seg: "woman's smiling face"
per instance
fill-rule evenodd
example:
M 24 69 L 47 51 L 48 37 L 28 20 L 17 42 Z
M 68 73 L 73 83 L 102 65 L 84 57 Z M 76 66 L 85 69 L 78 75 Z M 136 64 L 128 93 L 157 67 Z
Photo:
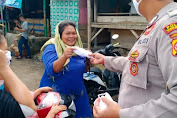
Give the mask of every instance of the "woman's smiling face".
M 61 38 L 64 43 L 69 46 L 74 46 L 76 42 L 77 38 L 77 35 L 76 30 L 73 26 L 69 25 L 65 27 L 63 33 L 62 32 L 62 37 Z

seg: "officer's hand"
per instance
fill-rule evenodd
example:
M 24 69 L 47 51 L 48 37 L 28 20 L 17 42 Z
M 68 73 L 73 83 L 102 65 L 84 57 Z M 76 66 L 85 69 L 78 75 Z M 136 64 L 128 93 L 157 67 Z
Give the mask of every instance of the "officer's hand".
M 69 60 L 70 56 L 71 58 L 74 52 L 75 48 L 71 47 L 69 47 L 65 49 L 64 52 L 64 56 L 67 60 L 68 58 Z
M 93 64 L 101 64 L 105 56 L 101 54 L 97 53 L 94 53 L 88 56 L 94 57 L 90 59 L 90 62 Z
M 118 104 L 118 103 L 111 101 L 108 99 L 104 97 L 101 97 L 102 101 L 108 106 L 103 110 L 101 110 L 99 106 L 100 98 L 98 98 L 95 102 L 95 106 L 94 104 L 93 110 L 94 118 L 119 118 L 119 112 L 121 108 Z
M 6 67 L 9 67 L 8 64 L 6 56 L 6 53 L 4 51 L 0 50 L 0 72 L 6 69 Z

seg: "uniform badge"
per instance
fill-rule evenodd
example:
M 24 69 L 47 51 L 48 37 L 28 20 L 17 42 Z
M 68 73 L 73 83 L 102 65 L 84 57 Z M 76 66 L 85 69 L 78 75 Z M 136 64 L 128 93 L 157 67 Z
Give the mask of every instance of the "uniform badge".
M 133 76 L 136 76 L 138 73 L 138 67 L 137 62 L 136 64 L 135 62 L 131 64 L 130 71 Z
M 173 23 L 172 23 L 164 27 L 163 30 L 167 35 L 171 33 L 172 31 L 177 30 L 177 22 Z
M 136 60 L 139 55 L 139 54 L 138 50 L 135 51 L 130 54 L 129 60 L 134 61 Z
M 154 29 L 156 23 L 155 23 L 147 29 L 146 30 L 144 34 L 147 35 Z
M 172 43 L 172 55 L 177 57 L 177 39 L 173 39 L 171 45 Z
M 177 37 L 177 33 L 174 33 L 170 35 L 170 38 L 174 38 Z

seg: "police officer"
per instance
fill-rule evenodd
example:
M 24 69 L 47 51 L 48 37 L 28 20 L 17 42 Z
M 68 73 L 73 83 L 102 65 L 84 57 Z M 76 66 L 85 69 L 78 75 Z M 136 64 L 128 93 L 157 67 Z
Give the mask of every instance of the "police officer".
M 172 0 L 133 0 L 136 9 L 138 14 L 144 16 L 149 23 L 147 27 L 135 44 L 131 50 L 127 57 L 109 57 L 96 53 L 92 55 L 96 59 L 91 59 L 92 64 L 104 64 L 105 68 L 115 72 L 121 72 L 123 73 L 121 85 L 119 94 L 118 105 L 116 102 L 112 102 L 102 96 L 101 100 L 107 105 L 106 109 L 101 110 L 99 105 L 100 99 L 99 97 L 95 103 L 93 113 L 96 118 L 160 118 L 177 118 L 177 58 L 176 51 L 175 47 L 177 43 L 177 4 Z

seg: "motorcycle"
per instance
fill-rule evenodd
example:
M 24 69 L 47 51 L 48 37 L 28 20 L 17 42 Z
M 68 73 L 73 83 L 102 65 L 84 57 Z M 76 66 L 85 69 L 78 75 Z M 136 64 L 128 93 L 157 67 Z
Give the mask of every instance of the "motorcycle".
M 108 92 L 112 97 L 118 94 L 120 86 L 121 80 L 121 78 L 122 74 L 118 72 L 112 72 L 106 69 L 105 68 L 103 72 L 101 69 L 100 69 L 96 67 L 91 67 L 89 72 L 85 73 L 84 74 L 84 84 L 85 84 L 89 99 L 90 104 L 93 105 L 93 104 L 95 100 L 98 96 L 99 94 L 103 93 Z M 120 47 L 119 43 L 115 43 L 117 44 L 110 44 L 101 49 L 96 51 L 96 53 L 98 53 L 102 54 L 106 56 L 115 56 L 113 57 L 121 56 L 119 52 L 114 50 L 118 47 Z M 116 34 L 112 36 L 112 39 L 116 40 L 119 36 L 120 35 Z

